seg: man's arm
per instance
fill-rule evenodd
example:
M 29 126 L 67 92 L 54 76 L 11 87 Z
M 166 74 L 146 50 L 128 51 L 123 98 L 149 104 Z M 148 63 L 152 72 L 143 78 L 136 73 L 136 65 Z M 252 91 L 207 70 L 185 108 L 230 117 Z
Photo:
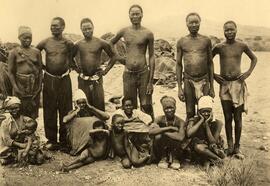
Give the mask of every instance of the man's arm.
M 76 64 L 74 60 L 74 55 L 73 57 L 74 53 L 73 55 L 75 46 L 73 42 L 69 40 L 67 40 L 66 43 L 68 50 L 69 67 L 71 70 L 76 69 Z
M 189 138 L 191 137 L 198 131 L 199 127 L 203 124 L 204 120 L 202 117 L 201 117 L 199 121 L 198 122 L 194 124 L 195 120 L 194 122 L 194 119 L 190 119 L 188 122 L 188 126 L 186 132 L 187 137 Z
M 15 49 L 13 50 L 12 50 L 8 58 L 8 73 L 10 81 L 13 87 L 13 89 L 15 92 L 15 94 L 17 94 L 21 95 L 22 93 L 19 89 L 16 82 L 16 77 L 15 79 L 17 70 L 16 63 L 16 49 Z
M 250 58 L 251 62 L 250 67 L 247 72 L 244 73 L 238 78 L 243 81 L 250 76 L 250 75 L 254 69 L 257 63 L 257 58 L 251 50 L 247 45 L 243 46 L 245 47 L 244 50 L 245 54 Z
M 27 144 L 25 149 L 22 155 L 24 157 L 27 155 L 32 145 L 33 141 L 31 137 L 27 137 Z
M 167 127 L 160 127 L 156 124 L 155 123 L 151 124 L 153 125 L 149 131 L 149 135 L 154 136 L 160 134 L 162 134 L 166 132 L 176 131 L 179 130 L 175 127 L 169 127 L 171 126 Z
M 209 95 L 214 98 L 215 96 L 213 81 L 214 77 L 213 79 L 214 75 L 214 66 L 213 61 L 212 50 L 212 46 L 211 41 L 212 40 L 208 39 L 208 45 L 207 49 L 208 59 L 208 66 L 210 86 L 210 90 Z
M 185 137 L 185 127 L 184 129 L 185 123 L 182 121 L 180 121 L 179 128 L 177 132 L 165 132 L 164 134 L 172 139 L 179 141 L 183 141 Z
M 152 32 L 149 35 L 148 48 L 149 56 L 149 60 L 150 74 L 148 83 L 147 87 L 147 91 L 146 94 L 152 94 L 153 92 L 153 81 L 155 68 L 155 64 L 154 49 L 154 36 Z
M 185 99 L 182 87 L 183 80 L 182 75 L 183 70 L 182 59 L 183 52 L 182 51 L 181 44 L 181 40 L 182 39 L 178 40 L 177 44 L 177 48 L 176 65 L 176 72 L 178 87 L 178 96 L 180 100 L 180 101 L 184 102 L 185 100 Z
M 209 121 L 206 121 L 206 126 L 205 124 L 206 129 L 206 133 L 208 140 L 210 143 L 211 144 L 216 144 L 220 135 L 222 127 L 222 123 L 221 123 L 217 121 L 216 120 L 216 125 L 214 130 L 212 134 L 212 132 L 209 125 Z
M 39 72 L 38 74 L 39 78 L 38 76 L 39 85 L 40 85 L 38 89 L 34 94 L 34 97 L 36 97 L 40 92 L 42 88 L 42 86 L 43 77 L 42 70 L 43 66 L 41 53 L 38 49 L 37 55 L 38 61 L 38 66 Z
M 126 64 L 126 60 L 125 58 L 120 56 L 117 52 L 114 47 L 114 43 L 115 45 L 123 36 L 125 31 L 125 27 L 124 29 L 122 29 L 112 38 L 111 39 L 109 42 L 110 46 L 111 44 L 112 49 L 116 56 L 116 61 L 118 61 L 122 64 L 124 65 Z
M 102 120 L 108 120 L 110 117 L 108 113 L 107 115 L 107 113 L 96 108 L 88 104 L 89 109 L 92 111 L 95 116 Z
M 116 56 L 114 51 L 111 45 L 105 41 L 102 41 L 102 45 L 104 50 L 109 57 L 110 59 L 106 68 L 103 72 L 103 75 L 106 75 L 109 71 L 114 65 L 116 61 Z

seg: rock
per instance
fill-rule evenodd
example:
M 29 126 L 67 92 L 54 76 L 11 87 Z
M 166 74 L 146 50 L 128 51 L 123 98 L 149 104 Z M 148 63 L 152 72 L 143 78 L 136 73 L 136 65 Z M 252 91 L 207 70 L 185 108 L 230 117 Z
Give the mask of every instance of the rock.
M 259 147 L 259 151 L 260 150 L 268 152 L 268 148 L 266 146 L 262 145 Z
M 174 52 L 172 47 L 169 42 L 163 39 L 158 39 L 154 41 L 155 56 L 157 57 L 164 56 L 173 58 L 174 56 Z
M 267 140 L 268 138 L 264 136 L 265 137 L 262 137 L 263 140 Z
M 263 121 L 260 121 L 260 124 L 265 124 L 267 122 Z
M 89 180 L 90 178 L 90 176 L 85 176 L 84 179 Z

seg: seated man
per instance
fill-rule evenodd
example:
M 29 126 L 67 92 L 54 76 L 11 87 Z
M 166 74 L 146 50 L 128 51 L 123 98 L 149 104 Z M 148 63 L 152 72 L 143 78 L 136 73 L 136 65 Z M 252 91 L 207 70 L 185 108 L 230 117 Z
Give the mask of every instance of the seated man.
M 89 135 L 91 136 L 93 142 L 86 147 L 81 153 L 80 156 L 73 161 L 67 164 L 68 165 L 62 164 L 61 168 L 61 171 L 66 172 L 67 172 L 72 169 L 75 169 L 94 162 L 96 160 L 103 159 L 107 156 L 108 148 L 109 130 L 106 130 L 105 123 L 101 121 L 97 121 L 93 123 L 93 127 L 94 128 L 89 131 Z
M 68 143 L 69 143 L 71 147 L 71 151 L 69 153 L 72 155 L 76 155 L 78 154 L 84 149 L 87 144 L 91 143 L 91 138 L 89 135 L 88 131 L 94 127 L 92 126 L 95 121 L 103 121 L 108 120 L 110 116 L 106 113 L 88 104 L 86 96 L 82 90 L 79 89 L 74 92 L 75 109 L 69 112 L 68 115 L 63 118 L 63 122 L 66 123 Z
M 154 153 L 157 159 L 160 160 L 158 166 L 163 168 L 167 168 L 169 167 L 176 170 L 180 168 L 180 164 L 179 160 L 181 156 L 182 150 L 182 143 L 185 137 L 185 122 L 177 116 L 175 115 L 176 107 L 176 100 L 172 97 L 167 96 L 163 96 L 160 101 L 163 107 L 164 115 L 160 116 L 156 118 L 154 124 L 152 124 L 152 128 L 150 131 L 150 135 L 154 136 Z
M 212 109 L 213 107 L 213 98 L 209 96 L 204 96 L 199 99 L 198 106 L 198 116 L 192 117 L 194 118 L 189 119 L 186 134 L 188 138 L 192 138 L 190 146 L 192 150 L 201 157 L 206 169 L 207 170 L 211 162 L 216 163 L 222 163 L 222 160 L 225 156 L 223 150 L 223 142 L 221 136 L 220 138 L 220 133 L 223 125 L 221 121 L 214 118 Z

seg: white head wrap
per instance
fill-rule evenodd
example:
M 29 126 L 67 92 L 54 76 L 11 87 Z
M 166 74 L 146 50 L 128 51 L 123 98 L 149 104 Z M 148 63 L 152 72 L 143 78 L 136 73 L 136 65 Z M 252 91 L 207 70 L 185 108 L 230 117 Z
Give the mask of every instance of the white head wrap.
M 210 96 L 203 96 L 199 99 L 198 103 L 198 107 L 199 111 L 201 109 L 207 108 L 211 108 L 211 109 L 213 108 L 213 104 L 214 102 L 212 97 Z
M 9 96 L 5 99 L 4 104 L 5 108 L 7 108 L 14 104 L 21 104 L 21 103 L 20 99 L 14 96 Z
M 81 99 L 86 99 L 87 101 L 87 98 L 85 94 L 81 89 L 77 89 L 74 93 L 74 94 L 73 98 L 75 102 Z

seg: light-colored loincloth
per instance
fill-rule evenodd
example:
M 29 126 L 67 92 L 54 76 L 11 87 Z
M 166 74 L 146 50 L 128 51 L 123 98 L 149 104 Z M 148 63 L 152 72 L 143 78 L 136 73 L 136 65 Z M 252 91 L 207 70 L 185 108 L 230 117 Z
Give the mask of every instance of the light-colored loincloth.
M 247 99 L 248 93 L 247 86 L 245 82 L 240 80 L 230 81 L 226 81 L 225 79 L 224 84 L 220 85 L 220 99 L 223 100 L 228 100 L 233 102 L 233 106 L 236 108 L 242 105 L 244 105 L 244 112 L 248 113 L 247 112 Z

